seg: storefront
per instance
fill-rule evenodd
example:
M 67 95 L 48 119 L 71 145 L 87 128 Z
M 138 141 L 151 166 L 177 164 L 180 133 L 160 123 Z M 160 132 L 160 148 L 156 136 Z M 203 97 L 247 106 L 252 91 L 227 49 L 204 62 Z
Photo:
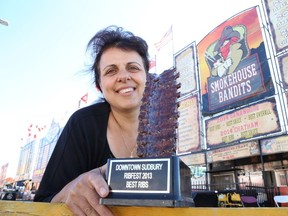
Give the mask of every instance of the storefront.
M 285 136 L 280 136 L 261 140 L 260 143 L 261 148 L 263 157 L 265 174 L 265 182 L 267 186 L 275 186 L 280 194 L 288 194 L 288 135 L 283 135 Z
M 254 165 L 252 166 L 253 162 L 261 161 L 259 159 L 260 152 L 257 141 L 252 141 L 250 142 L 242 143 L 231 146 L 225 147 L 220 148 L 212 150 L 206 152 L 207 161 L 209 169 L 207 172 L 210 176 L 211 182 L 211 186 L 213 189 L 224 190 L 236 190 L 241 188 L 241 184 L 246 184 L 251 183 L 251 178 L 247 179 L 240 178 L 240 176 L 246 176 L 246 172 L 250 173 L 256 171 L 261 168 Z
M 271 201 L 274 195 L 279 194 L 288 194 L 288 135 L 279 136 L 261 140 L 242 143 L 207 151 L 206 153 L 207 163 L 207 173 L 209 174 L 208 179 L 210 179 L 209 190 L 230 190 L 245 191 L 250 190 L 251 193 L 255 194 L 260 202 Z

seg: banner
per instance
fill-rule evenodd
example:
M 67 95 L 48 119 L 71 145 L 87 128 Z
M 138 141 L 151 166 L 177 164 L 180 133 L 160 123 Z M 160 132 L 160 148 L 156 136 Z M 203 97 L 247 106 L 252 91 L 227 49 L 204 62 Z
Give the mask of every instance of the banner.
M 287 0 L 264 0 L 269 23 L 275 45 L 276 51 L 278 53 L 288 48 L 288 4 Z
M 177 80 L 181 85 L 179 91 L 181 95 L 179 96 L 183 96 L 186 94 L 194 92 L 198 90 L 197 85 L 196 77 L 198 76 L 196 64 L 196 58 L 197 60 L 196 53 L 196 46 L 194 41 L 193 43 L 189 45 L 177 54 L 175 56 L 176 72 L 179 73 L 179 77 Z
M 222 115 L 205 121 L 206 127 L 206 133 L 207 147 L 209 148 L 230 143 L 234 143 L 237 141 L 243 141 L 247 139 L 259 137 L 265 135 L 273 135 L 273 133 L 280 132 L 281 130 L 275 99 L 270 99 L 263 102 L 259 103 L 237 110 Z
M 206 164 L 205 159 L 205 154 L 203 153 L 198 153 L 196 154 L 191 154 L 185 155 L 181 155 L 180 158 L 185 164 L 189 166 L 194 165 L 199 165 Z
M 278 61 L 280 69 L 280 71 L 282 79 L 283 87 L 286 89 L 288 89 L 288 53 L 286 53 L 286 54 L 279 57 L 278 56 Z
M 207 159 L 207 163 L 211 163 L 219 161 L 233 160 L 235 159 L 253 156 L 255 155 L 259 155 L 260 153 L 257 141 L 252 141 L 250 142 L 242 143 L 235 145 L 218 149 L 216 150 L 207 151 L 206 153 Z
M 211 32 L 197 45 L 199 57 L 200 76 L 203 106 L 202 115 L 209 115 L 250 103 L 264 98 L 270 96 L 274 95 L 274 88 L 271 76 L 260 24 L 258 18 L 257 8 L 253 7 L 225 21 Z
M 287 135 L 285 136 L 281 136 L 274 138 L 265 139 L 260 141 L 262 152 L 263 155 L 279 153 L 284 152 L 288 152 L 288 137 Z
M 200 123 L 199 118 L 200 120 L 199 111 L 199 101 L 197 95 L 193 95 L 195 96 L 190 96 L 190 97 L 179 102 L 178 113 L 179 111 L 178 126 L 178 141 L 177 152 L 178 154 L 185 153 L 201 149 L 200 140 Z

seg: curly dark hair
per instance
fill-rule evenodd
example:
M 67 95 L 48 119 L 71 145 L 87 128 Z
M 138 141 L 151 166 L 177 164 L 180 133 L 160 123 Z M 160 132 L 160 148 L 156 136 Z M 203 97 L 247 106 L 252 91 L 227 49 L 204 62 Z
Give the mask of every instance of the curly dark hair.
M 136 51 L 141 57 L 143 61 L 144 67 L 147 74 L 149 70 L 149 61 L 148 46 L 145 40 L 139 37 L 128 31 L 124 31 L 123 27 L 118 27 L 113 25 L 105 28 L 106 29 L 101 30 L 94 35 L 89 42 L 87 46 L 87 50 L 91 50 L 91 55 L 93 59 L 93 64 L 90 69 L 94 72 L 94 81 L 97 88 L 101 90 L 99 83 L 100 79 L 100 72 L 99 63 L 103 52 L 109 48 L 114 47 L 126 50 Z

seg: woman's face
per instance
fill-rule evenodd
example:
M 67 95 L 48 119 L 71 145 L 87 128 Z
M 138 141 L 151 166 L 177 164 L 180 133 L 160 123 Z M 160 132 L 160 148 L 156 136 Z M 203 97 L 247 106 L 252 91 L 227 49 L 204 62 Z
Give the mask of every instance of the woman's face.
M 111 106 L 111 108 L 122 110 L 130 110 L 137 109 L 140 107 L 145 87 L 146 78 L 146 74 L 141 56 L 137 52 L 124 50 L 117 48 L 108 48 L 102 55 L 100 61 L 100 78 L 99 83 L 103 94 L 105 98 Z

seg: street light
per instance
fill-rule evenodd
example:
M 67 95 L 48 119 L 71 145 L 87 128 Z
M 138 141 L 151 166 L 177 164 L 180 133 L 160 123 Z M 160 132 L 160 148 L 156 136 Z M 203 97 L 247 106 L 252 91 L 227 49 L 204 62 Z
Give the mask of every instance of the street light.
M 7 26 L 8 26 L 8 22 L 4 20 L 0 19 L 0 24 Z

